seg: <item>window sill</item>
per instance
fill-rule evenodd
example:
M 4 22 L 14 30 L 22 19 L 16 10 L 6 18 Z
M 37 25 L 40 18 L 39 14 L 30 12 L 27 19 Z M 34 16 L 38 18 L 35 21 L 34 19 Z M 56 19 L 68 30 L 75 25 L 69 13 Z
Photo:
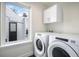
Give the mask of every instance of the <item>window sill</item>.
M 0 46 L 0 48 L 5 47 L 15 46 L 20 44 L 29 43 L 33 41 L 31 40 L 26 40 L 22 41 L 12 42 L 9 43 L 9 42 L 4 45 Z

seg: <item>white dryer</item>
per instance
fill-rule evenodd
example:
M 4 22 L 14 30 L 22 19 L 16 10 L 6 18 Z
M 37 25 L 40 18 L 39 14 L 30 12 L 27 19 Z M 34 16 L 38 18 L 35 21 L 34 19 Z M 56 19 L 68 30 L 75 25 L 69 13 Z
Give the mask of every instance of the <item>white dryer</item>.
M 48 54 L 48 57 L 79 57 L 79 35 L 75 35 L 65 34 L 58 34 L 56 33 L 55 35 L 55 33 L 49 36 L 49 41 L 48 52 L 47 50 Z
M 35 33 L 34 44 L 34 55 L 37 57 L 46 57 L 47 56 L 47 52 L 48 44 L 49 36 L 48 38 L 49 33 Z

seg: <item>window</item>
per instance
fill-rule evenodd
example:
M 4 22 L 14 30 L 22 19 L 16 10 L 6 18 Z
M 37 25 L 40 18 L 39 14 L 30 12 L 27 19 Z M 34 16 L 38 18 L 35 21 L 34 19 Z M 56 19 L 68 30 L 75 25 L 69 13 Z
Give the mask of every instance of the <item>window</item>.
M 5 35 L 4 40 L 6 43 L 18 41 L 22 41 L 21 42 L 25 40 L 28 40 L 30 35 L 30 8 L 25 7 L 21 4 L 17 3 L 6 2 L 8 3 L 4 3 L 4 4 L 6 8 L 5 10 L 6 10 L 5 14 L 4 18 L 5 17 L 4 21 L 2 19 L 2 22 L 4 22 L 4 31 L 6 33 L 2 33 Z M 13 39 L 10 38 L 14 37 L 13 38 Z M 3 40 L 3 39 L 2 38 L 2 40 Z

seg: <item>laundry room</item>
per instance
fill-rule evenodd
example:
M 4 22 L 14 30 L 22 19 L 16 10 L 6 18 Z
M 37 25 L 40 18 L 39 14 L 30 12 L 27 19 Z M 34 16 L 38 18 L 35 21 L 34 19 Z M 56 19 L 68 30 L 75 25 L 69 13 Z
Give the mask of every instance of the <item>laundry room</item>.
M 79 26 L 79 2 L 0 2 L 0 33 L 0 57 L 79 57 Z

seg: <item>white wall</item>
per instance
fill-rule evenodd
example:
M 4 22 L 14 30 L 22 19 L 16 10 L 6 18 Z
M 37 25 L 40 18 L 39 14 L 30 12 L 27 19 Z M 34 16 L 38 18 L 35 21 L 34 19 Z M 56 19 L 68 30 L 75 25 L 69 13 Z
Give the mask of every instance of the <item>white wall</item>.
M 63 9 L 64 11 L 63 10 L 64 14 L 64 18 L 63 16 L 64 20 L 64 25 L 63 29 L 66 34 L 66 32 L 69 33 L 78 33 L 79 35 L 79 3 L 71 3 L 73 4 L 68 4 L 64 5 Z
M 41 6 L 43 5 L 36 3 L 34 3 L 31 5 L 32 9 L 32 22 L 33 28 L 32 26 L 33 32 L 43 31 L 47 30 L 45 28 L 45 25 L 43 23 L 43 14 L 44 6 Z
M 66 33 L 70 33 L 79 34 L 79 3 L 62 3 L 63 9 L 63 22 L 59 23 L 57 23 L 49 24 L 47 28 L 51 29 L 55 32 L 64 33 L 62 32 Z

